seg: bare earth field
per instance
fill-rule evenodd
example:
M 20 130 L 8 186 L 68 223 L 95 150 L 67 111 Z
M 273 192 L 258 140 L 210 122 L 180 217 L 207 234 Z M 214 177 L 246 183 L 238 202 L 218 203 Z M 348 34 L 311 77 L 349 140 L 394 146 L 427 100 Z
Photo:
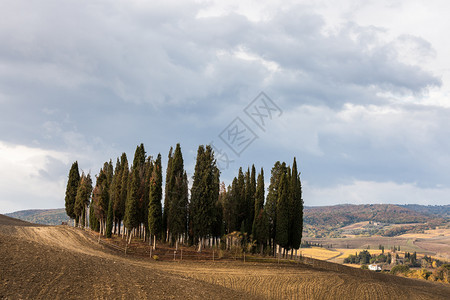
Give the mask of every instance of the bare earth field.
M 450 229 L 437 229 L 433 230 L 427 230 L 423 233 L 411 234 L 404 234 L 399 236 L 393 237 L 372 236 L 368 237 L 355 236 L 351 236 L 344 238 L 307 238 L 308 241 L 321 244 L 326 248 L 330 245 L 334 249 L 339 251 L 343 249 L 348 249 L 352 255 L 356 251 L 369 248 L 371 252 L 379 249 L 378 246 L 383 245 L 386 250 L 390 249 L 395 246 L 400 246 L 402 251 L 414 252 L 415 250 L 418 254 L 431 256 L 446 261 L 450 261 Z M 341 263 L 346 256 L 342 255 L 338 260 L 332 260 Z M 347 251 L 340 251 L 347 253 Z
M 156 261 L 146 258 L 127 256 L 105 248 L 83 230 L 64 226 L 31 226 L 0 215 L 0 299 L 181 299 L 446 299 L 450 293 L 450 286 L 445 284 L 416 280 L 351 268 L 326 262 L 311 260 L 310 264 L 266 263 L 247 263 L 231 261 L 209 262 L 184 261 L 180 262 Z

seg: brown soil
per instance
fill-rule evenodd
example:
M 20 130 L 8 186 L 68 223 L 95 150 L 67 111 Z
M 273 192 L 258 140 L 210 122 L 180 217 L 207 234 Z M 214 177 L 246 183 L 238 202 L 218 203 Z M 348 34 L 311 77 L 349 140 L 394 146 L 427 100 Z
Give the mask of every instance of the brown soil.
M 248 263 L 230 261 L 210 262 L 182 261 L 183 262 L 155 261 L 148 258 L 128 256 L 110 249 L 105 248 L 83 230 L 64 226 L 18 226 L 0 215 L 0 299 L 53 299 L 72 298 L 95 299 L 251 299 L 420 299 L 445 299 L 450 293 L 450 286 L 441 284 L 386 275 L 318 261 L 314 265 L 304 264 Z

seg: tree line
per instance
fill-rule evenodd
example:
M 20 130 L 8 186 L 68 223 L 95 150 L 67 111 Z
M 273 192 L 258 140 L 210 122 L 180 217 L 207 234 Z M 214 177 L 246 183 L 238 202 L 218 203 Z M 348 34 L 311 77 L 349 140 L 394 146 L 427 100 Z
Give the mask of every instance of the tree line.
M 130 242 L 132 236 L 139 237 L 156 247 L 157 241 L 167 242 L 177 247 L 181 244 L 197 245 L 200 252 L 205 245 L 218 244 L 223 237 L 238 232 L 242 242 L 257 251 L 275 254 L 277 247 L 286 255 L 300 247 L 303 227 L 303 206 L 301 182 L 295 157 L 291 168 L 284 162 L 276 162 L 271 171 L 270 184 L 266 195 L 263 168 L 257 175 L 255 165 L 245 171 L 241 168 L 229 186 L 220 181 L 220 174 L 211 146 L 199 145 L 191 189 L 185 168 L 180 143 L 169 150 L 164 187 L 160 153 L 156 158 L 147 155 L 143 144 L 139 144 L 135 152 L 133 162 L 130 167 L 125 153 L 118 157 L 114 168 L 112 161 L 105 162 L 97 175 L 95 187 L 89 174 L 79 173 L 78 162 L 74 162 L 70 170 L 66 189 L 65 204 L 67 215 L 74 220 L 76 226 L 88 227 L 109 238 L 113 234 L 121 235 Z

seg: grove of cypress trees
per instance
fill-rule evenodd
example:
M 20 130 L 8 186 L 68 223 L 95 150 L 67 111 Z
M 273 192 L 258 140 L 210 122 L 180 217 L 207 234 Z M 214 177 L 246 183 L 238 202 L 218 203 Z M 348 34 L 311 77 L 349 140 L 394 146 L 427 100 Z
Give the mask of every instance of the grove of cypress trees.
M 72 219 L 76 219 L 76 215 L 74 212 L 74 208 L 76 197 L 77 192 L 80 180 L 80 176 L 78 167 L 78 163 L 76 160 L 72 165 L 70 170 L 66 189 L 65 198 L 65 209 L 68 216 Z

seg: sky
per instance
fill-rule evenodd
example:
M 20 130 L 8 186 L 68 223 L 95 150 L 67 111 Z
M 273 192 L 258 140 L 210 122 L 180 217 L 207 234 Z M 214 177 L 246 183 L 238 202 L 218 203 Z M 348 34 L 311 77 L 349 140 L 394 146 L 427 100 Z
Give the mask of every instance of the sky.
M 169 148 L 180 142 L 187 173 L 192 177 L 198 145 L 210 144 L 214 147 L 223 182 L 228 185 L 241 167 L 255 166 L 264 169 L 267 188 L 273 163 L 283 161 L 290 165 L 296 156 L 301 178 L 305 206 L 376 203 L 440 205 L 450 204 L 450 59 L 449 18 L 450 2 L 443 0 L 419 1 L 354 1 L 235 1 L 43 0 L 39 1 L 5 0 L 0 2 L 0 214 L 26 209 L 64 207 L 65 188 L 71 163 L 78 161 L 81 170 L 95 177 L 105 161 L 114 160 L 124 152 L 132 162 L 136 146 L 143 142 L 148 155 L 155 156 L 161 153 L 165 170 Z

